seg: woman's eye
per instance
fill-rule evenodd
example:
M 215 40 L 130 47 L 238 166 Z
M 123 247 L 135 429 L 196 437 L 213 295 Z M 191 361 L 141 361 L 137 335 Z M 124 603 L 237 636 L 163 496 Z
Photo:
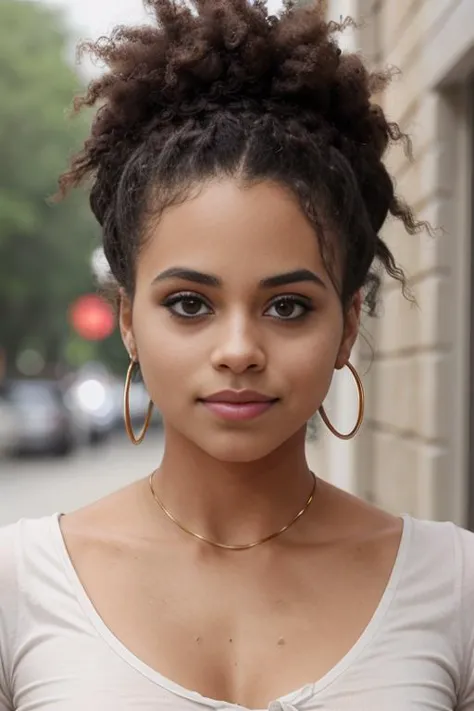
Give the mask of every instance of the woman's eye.
M 287 297 L 275 300 L 267 312 L 270 316 L 283 320 L 296 320 L 306 315 L 311 310 L 310 305 L 294 297 Z M 269 313 L 274 309 L 274 313 Z
M 196 295 L 184 295 L 182 294 L 171 297 L 162 304 L 175 315 L 184 318 L 191 319 L 212 313 L 209 307 L 201 298 Z
M 170 311 L 173 315 L 183 319 L 191 320 L 211 314 L 212 310 L 208 304 L 198 295 L 193 293 L 185 294 L 181 293 L 170 296 L 161 304 Z M 279 320 L 292 321 L 303 318 L 308 312 L 312 310 L 311 304 L 300 298 L 289 296 L 285 296 L 275 300 L 264 314 Z

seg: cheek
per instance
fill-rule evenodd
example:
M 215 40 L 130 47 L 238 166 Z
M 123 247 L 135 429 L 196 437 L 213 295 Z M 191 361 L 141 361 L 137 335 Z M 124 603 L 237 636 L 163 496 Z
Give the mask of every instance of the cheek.
M 295 408 L 302 404 L 305 410 L 312 410 L 310 417 L 316 411 L 325 399 L 331 383 L 338 351 L 338 341 L 331 337 L 325 337 L 321 334 L 308 340 L 303 343 L 299 343 L 297 348 L 291 348 L 291 354 L 287 353 L 288 358 L 282 361 L 281 367 L 288 383 L 288 387 L 298 401 L 294 403 Z
M 168 338 L 165 342 L 156 343 L 154 348 L 152 343 L 149 350 L 142 348 L 140 355 L 141 368 L 148 390 L 153 397 L 160 397 L 160 393 L 175 389 L 179 386 L 181 390 L 192 370 L 192 364 L 196 362 L 189 348 L 183 346 L 179 349 L 175 349 Z
M 302 409 L 302 416 L 312 417 L 324 401 L 330 388 L 341 344 L 343 332 L 343 319 L 339 302 L 336 297 L 332 302 L 319 312 L 315 316 L 304 335 L 293 342 L 289 340 L 286 353 L 287 377 L 299 402 L 293 402 L 292 407 Z
M 203 352 L 203 345 L 200 340 L 178 333 L 170 324 L 170 316 L 166 313 L 156 313 L 141 311 L 140 316 L 134 320 L 134 329 L 141 369 L 144 381 L 150 396 L 160 410 L 165 411 L 178 405 L 180 401 L 180 396 L 195 376 L 197 368 L 201 367 L 208 354 Z

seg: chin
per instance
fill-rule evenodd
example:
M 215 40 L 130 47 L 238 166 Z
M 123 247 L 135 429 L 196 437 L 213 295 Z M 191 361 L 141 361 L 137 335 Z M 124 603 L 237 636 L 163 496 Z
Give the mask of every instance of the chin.
M 279 439 L 275 432 L 269 433 L 267 437 L 263 436 L 261 432 L 257 435 L 253 436 L 248 433 L 237 433 L 222 433 L 215 435 L 208 439 L 204 438 L 200 441 L 195 440 L 195 444 L 209 456 L 219 461 L 227 463 L 247 463 L 256 462 L 264 459 L 280 448 L 291 436 L 286 433 Z
M 250 463 L 260 461 L 272 453 L 275 448 L 266 449 L 259 447 L 261 448 L 253 450 L 248 448 L 241 449 L 236 447 L 232 448 L 226 448 L 218 449 L 214 448 L 210 450 L 206 449 L 206 453 L 214 459 L 221 462 L 229 464 Z
M 305 438 L 307 421 L 295 418 L 294 427 L 291 427 L 292 422 L 291 418 L 287 418 L 285 427 L 282 426 L 283 420 L 268 426 L 234 427 L 191 427 L 191 418 L 182 417 L 180 422 L 185 422 L 187 426 L 183 427 L 175 427 L 165 419 L 165 440 L 171 439 L 175 440 L 175 446 L 186 447 L 186 443 L 192 447 L 196 447 L 209 457 L 221 462 L 231 464 L 258 462 L 268 457 L 285 445 L 298 447 L 305 446 Z

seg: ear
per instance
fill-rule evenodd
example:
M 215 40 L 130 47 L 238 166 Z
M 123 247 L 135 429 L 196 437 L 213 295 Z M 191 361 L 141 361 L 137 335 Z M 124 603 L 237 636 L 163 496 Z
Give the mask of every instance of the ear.
M 131 359 L 136 360 L 137 358 L 137 353 L 135 340 L 133 332 L 133 310 L 132 303 L 129 297 L 126 293 L 124 289 L 120 289 L 119 319 L 119 323 L 122 340 L 127 351 Z
M 358 335 L 360 326 L 360 317 L 362 305 L 362 295 L 359 290 L 354 296 L 350 305 L 346 312 L 345 316 L 343 336 L 337 358 L 335 367 L 338 371 L 345 367 L 350 358 L 352 350 Z

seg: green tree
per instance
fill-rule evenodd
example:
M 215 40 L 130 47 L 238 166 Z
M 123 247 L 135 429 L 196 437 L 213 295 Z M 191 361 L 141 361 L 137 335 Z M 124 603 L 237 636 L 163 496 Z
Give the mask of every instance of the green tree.
M 56 192 L 57 178 L 65 167 L 69 156 L 82 143 L 87 131 L 86 118 L 69 119 L 67 110 L 74 94 L 82 90 L 80 78 L 67 58 L 70 42 L 60 14 L 39 3 L 26 0 L 1 0 L 0 6 L 0 341 L 7 353 L 7 366 L 15 362 L 18 351 L 31 345 L 42 352 L 48 363 L 57 363 L 66 351 L 70 332 L 67 315 L 69 305 L 76 296 L 94 288 L 89 258 L 97 243 L 98 229 L 89 210 L 85 194 L 77 193 L 61 204 L 52 206 L 46 199 Z

